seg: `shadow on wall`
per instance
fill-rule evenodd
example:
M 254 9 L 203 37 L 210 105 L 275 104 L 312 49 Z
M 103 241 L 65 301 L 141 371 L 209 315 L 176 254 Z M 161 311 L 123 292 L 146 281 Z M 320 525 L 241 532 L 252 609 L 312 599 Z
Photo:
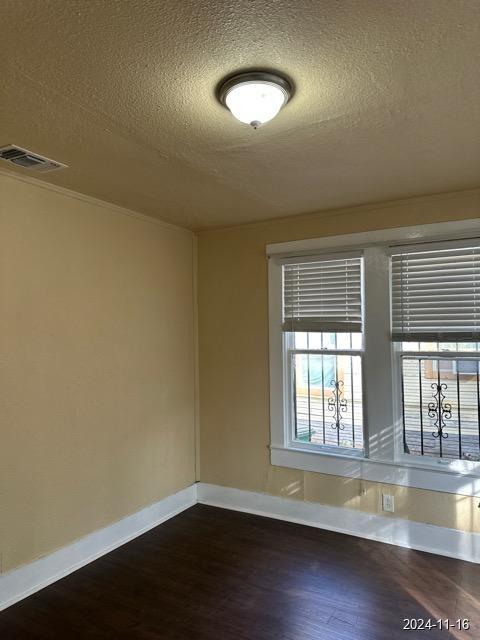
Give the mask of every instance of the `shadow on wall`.
M 388 518 L 400 519 L 471 532 L 480 532 L 480 510 L 478 506 L 478 498 L 467 496 L 370 481 L 352 477 L 337 476 L 304 471 L 283 467 L 270 466 L 265 488 L 268 494 L 285 498 L 337 507 L 342 507 L 382 516 Z M 382 511 L 382 494 L 394 495 L 395 513 Z M 405 480 L 408 481 L 409 470 L 404 468 Z

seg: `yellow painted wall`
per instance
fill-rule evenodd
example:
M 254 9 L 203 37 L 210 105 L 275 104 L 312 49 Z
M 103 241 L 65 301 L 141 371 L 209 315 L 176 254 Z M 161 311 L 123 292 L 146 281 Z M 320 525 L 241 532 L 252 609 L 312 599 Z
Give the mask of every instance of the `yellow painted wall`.
M 381 484 L 274 467 L 269 462 L 268 310 L 266 244 L 270 243 L 443 221 L 480 217 L 480 191 L 476 190 L 335 211 L 199 233 L 198 243 L 199 315 L 201 481 L 205 482 L 374 512 L 380 512 Z M 460 529 L 480 531 L 480 510 L 475 499 L 429 491 L 390 486 L 388 491 L 396 496 L 396 516 Z
M 0 528 L 3 572 L 39 557 L 185 487 L 194 482 L 194 372 L 192 258 L 193 234 L 134 216 L 123 215 L 109 207 L 62 194 L 0 174 Z

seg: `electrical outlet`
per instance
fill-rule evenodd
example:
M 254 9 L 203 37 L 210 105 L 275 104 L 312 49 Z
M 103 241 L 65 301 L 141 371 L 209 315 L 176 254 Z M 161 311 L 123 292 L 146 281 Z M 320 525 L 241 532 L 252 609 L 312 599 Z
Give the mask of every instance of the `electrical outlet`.
M 388 512 L 394 512 L 394 496 L 392 495 L 386 494 L 382 494 L 382 510 Z

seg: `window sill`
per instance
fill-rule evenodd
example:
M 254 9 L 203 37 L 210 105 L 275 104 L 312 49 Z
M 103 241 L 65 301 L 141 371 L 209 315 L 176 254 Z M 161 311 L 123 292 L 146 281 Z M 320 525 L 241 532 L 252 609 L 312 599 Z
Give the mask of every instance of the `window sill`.
M 363 457 L 354 457 L 349 455 L 314 451 L 308 451 L 300 449 L 271 446 L 271 464 L 306 471 L 360 479 L 383 483 L 463 495 L 468 496 L 475 496 L 480 494 L 480 475 L 478 470 L 472 471 L 453 470 L 439 465 L 440 469 L 424 463 L 402 461 L 390 462 L 373 460 Z

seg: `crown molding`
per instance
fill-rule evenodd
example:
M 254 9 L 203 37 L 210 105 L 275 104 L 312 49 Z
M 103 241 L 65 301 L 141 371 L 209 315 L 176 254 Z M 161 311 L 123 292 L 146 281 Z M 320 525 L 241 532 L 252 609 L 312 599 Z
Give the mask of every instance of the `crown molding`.
M 116 213 L 134 218 L 158 225 L 166 229 L 179 232 L 184 233 L 190 236 L 194 235 L 192 231 L 184 227 L 179 226 L 115 204 L 92 196 L 34 178 L 30 176 L 25 176 L 0 167 L 0 175 L 57 193 L 66 197 L 73 198 L 94 206 L 102 207 Z

